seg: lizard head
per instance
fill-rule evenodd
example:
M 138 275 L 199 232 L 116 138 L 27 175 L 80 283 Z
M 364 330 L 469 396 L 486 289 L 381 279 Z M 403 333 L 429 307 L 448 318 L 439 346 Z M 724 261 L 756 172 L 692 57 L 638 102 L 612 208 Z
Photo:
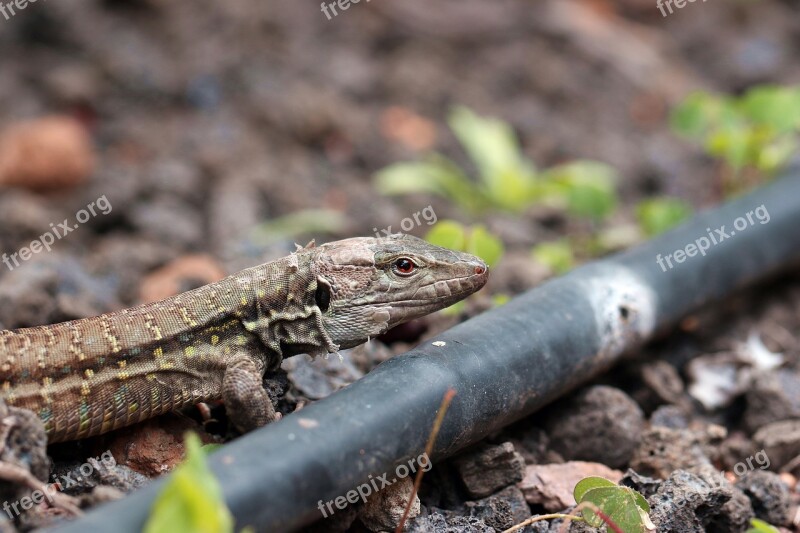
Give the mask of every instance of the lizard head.
M 322 245 L 314 249 L 314 269 L 317 281 L 316 302 L 322 313 L 324 327 L 333 342 L 343 348 L 355 346 L 398 325 L 452 305 L 482 288 L 488 279 L 488 267 L 482 260 L 472 255 L 439 247 L 409 235 L 392 235 L 381 238 L 353 238 Z

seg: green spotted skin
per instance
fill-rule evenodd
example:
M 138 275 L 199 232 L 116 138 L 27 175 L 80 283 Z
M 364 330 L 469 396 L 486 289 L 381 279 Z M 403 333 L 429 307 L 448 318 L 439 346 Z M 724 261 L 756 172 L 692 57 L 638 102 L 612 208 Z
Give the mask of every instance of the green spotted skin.
M 454 303 L 482 287 L 489 272 L 478 258 L 433 246 L 413 237 L 394 236 L 382 239 L 356 238 L 303 249 L 282 259 L 241 271 L 220 281 L 165 300 L 91 318 L 11 331 L 0 331 L 0 395 L 10 405 L 31 410 L 43 420 L 50 443 L 96 435 L 200 402 L 221 399 L 243 411 L 259 411 L 256 422 L 239 424 L 249 429 L 275 418 L 260 411 L 273 409 L 260 383 L 263 372 L 277 368 L 284 357 L 301 353 L 322 354 L 359 344 L 393 326 Z M 399 257 L 412 259 L 417 267 L 410 277 L 392 270 Z M 238 412 L 238 419 L 247 420 L 251 413 Z

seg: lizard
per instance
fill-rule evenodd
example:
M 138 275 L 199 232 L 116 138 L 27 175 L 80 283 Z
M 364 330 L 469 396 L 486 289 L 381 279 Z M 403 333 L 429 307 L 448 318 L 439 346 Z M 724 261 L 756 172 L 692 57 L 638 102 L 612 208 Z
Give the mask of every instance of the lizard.
M 482 288 L 488 279 L 488 265 L 473 255 L 435 246 L 415 237 L 399 234 L 382 237 L 355 237 L 316 246 L 312 243 L 283 258 L 243 270 L 218 281 L 160 301 L 97 316 L 51 325 L 0 331 L 0 397 L 11 406 L 32 410 L 43 422 L 49 443 L 87 438 L 202 402 L 222 400 L 231 423 L 243 433 L 279 418 L 261 381 L 265 372 L 277 370 L 284 358 L 300 354 L 325 355 L 363 343 L 397 325 L 447 307 Z

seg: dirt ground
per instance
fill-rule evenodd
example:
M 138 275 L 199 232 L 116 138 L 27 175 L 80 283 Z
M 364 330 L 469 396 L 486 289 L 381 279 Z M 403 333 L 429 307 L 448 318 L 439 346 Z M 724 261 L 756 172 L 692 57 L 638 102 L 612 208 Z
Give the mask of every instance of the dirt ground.
M 736 94 L 758 83 L 800 83 L 800 13 L 794 0 L 692 2 L 664 17 L 653 0 L 465 0 L 360 2 L 328 18 L 317 3 L 277 1 L 60 0 L 27 4 L 0 23 L 0 252 L 12 253 L 91 204 L 96 212 L 53 246 L 12 270 L 0 264 L 0 329 L 26 327 L 85 317 L 163 298 L 293 251 L 294 243 L 374 234 L 431 204 L 439 218 L 475 222 L 454 204 L 430 195 L 383 196 L 372 186 L 375 172 L 392 163 L 414 159 L 434 148 L 469 166 L 444 119 L 457 103 L 509 122 L 520 137 L 524 153 L 541 168 L 584 157 L 616 167 L 623 204 L 617 219 L 631 221 L 636 200 L 659 193 L 679 196 L 700 209 L 723 202 L 717 164 L 668 128 L 669 110 L 696 88 Z M 679 329 L 581 391 L 433 469 L 422 484 L 422 515 L 410 523 L 410 531 L 501 531 L 535 513 L 561 511 L 572 504 L 546 491 L 548 476 L 579 478 L 602 463 L 646 496 L 667 494 L 673 503 L 690 492 L 700 499 L 663 520 L 660 531 L 744 531 L 751 515 L 793 531 L 799 497 L 795 478 L 800 444 L 800 278 L 791 274 L 686 319 Z M 345 362 L 291 360 L 266 384 L 284 414 L 354 381 L 386 358 L 488 307 L 491 294 L 518 294 L 547 276 L 526 260 L 531 245 L 568 233 L 570 225 L 528 212 L 518 217 L 489 213 L 482 221 L 505 241 L 508 250 L 485 290 L 458 316 L 436 314 L 345 355 Z M 83 442 L 50 447 L 56 473 L 108 449 L 130 469 L 116 486 L 124 492 L 167 470 L 182 457 L 182 430 L 201 427 L 195 410 Z M 317 221 L 302 231 L 266 231 L 264 222 L 305 209 L 331 209 L 344 215 L 336 224 Z M 353 515 L 314 526 L 321 531 L 376 531 L 375 521 Z M 215 423 L 206 425 L 208 442 L 230 437 L 221 406 L 210 406 Z M 598 428 L 597 440 L 587 444 L 569 431 L 574 426 Z M 751 358 L 782 353 L 782 366 L 765 370 Z M 754 462 L 761 450 L 773 461 L 767 469 Z M 675 471 L 706 480 L 701 490 Z M 576 469 L 570 472 L 540 470 L 550 465 Z M 426 222 L 410 232 L 421 237 L 429 228 Z M 145 451 L 131 452 L 129 441 L 137 440 Z M 42 145 L 62 147 L 41 156 Z M 398 118 L 411 118 L 410 134 Z M 29 120 L 54 117 L 31 128 Z M 736 468 L 749 457 L 754 468 Z M 24 531 L 40 523 L 16 523 Z

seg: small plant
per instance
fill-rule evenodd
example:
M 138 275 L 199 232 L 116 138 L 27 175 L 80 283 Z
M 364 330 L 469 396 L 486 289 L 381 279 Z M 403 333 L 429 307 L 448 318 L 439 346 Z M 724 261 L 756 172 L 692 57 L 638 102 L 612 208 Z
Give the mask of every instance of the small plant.
M 455 163 L 441 154 L 433 153 L 421 161 L 397 163 L 383 169 L 376 176 L 376 186 L 382 194 L 405 194 L 425 192 L 439 195 L 447 198 L 474 215 L 490 210 L 520 213 L 532 204 L 543 203 L 561 207 L 576 215 L 600 219 L 612 212 L 617 202 L 614 184 L 616 172 L 610 167 L 599 162 L 577 161 L 538 172 L 533 162 L 522 154 L 517 137 L 509 125 L 497 119 L 481 117 L 464 107 L 457 107 L 449 114 L 448 123 L 477 170 L 478 179 L 473 180 Z
M 638 492 L 631 488 L 618 485 L 602 477 L 587 477 L 577 483 L 573 492 L 576 502 L 580 505 L 588 502 L 592 504 L 580 511 L 585 522 L 594 527 L 599 527 L 608 523 L 608 518 L 625 533 L 643 533 L 656 530 L 649 517 L 650 508 L 645 498 Z
M 798 146 L 798 134 L 800 130 L 800 87 L 767 86 L 754 87 L 739 97 L 698 92 L 691 95 L 673 111 L 671 118 L 672 128 L 679 134 L 700 143 L 709 154 L 724 161 L 727 166 L 723 176 L 724 193 L 735 193 L 774 174 L 788 163 Z
M 574 268 L 576 261 L 572 243 L 565 239 L 556 241 L 544 242 L 536 245 L 532 250 L 531 255 L 535 261 L 547 267 L 554 273 L 560 275 Z
M 503 532 L 512 533 L 538 521 L 560 518 L 569 521 L 582 521 L 593 527 L 598 528 L 605 525 L 609 531 L 617 533 L 648 533 L 656 529 L 649 516 L 650 508 L 645 498 L 637 491 L 628 487 L 618 485 L 609 480 L 599 477 L 588 477 L 579 481 L 574 488 L 573 494 L 578 505 L 574 512 L 579 514 L 567 514 L 557 513 L 533 517 Z
M 193 433 L 187 433 L 185 438 L 186 454 L 184 461 L 174 469 L 170 478 L 154 503 L 150 515 L 144 528 L 144 533 L 158 533 L 166 531 L 191 531 L 199 533 L 230 533 L 234 531 L 234 520 L 223 499 L 221 489 L 218 482 L 206 464 L 206 453 L 201 446 L 199 437 Z
M 482 225 L 476 225 L 469 227 L 452 220 L 443 220 L 436 223 L 425 236 L 425 240 L 435 245 L 458 251 L 466 252 L 479 257 L 484 260 L 489 267 L 494 267 L 500 260 L 504 252 L 503 242 L 496 236 L 491 233 Z
M 640 227 L 645 235 L 649 237 L 658 235 L 672 228 L 687 219 L 692 213 L 692 209 L 690 205 L 680 199 L 667 197 L 645 199 L 636 206 L 636 216 Z

